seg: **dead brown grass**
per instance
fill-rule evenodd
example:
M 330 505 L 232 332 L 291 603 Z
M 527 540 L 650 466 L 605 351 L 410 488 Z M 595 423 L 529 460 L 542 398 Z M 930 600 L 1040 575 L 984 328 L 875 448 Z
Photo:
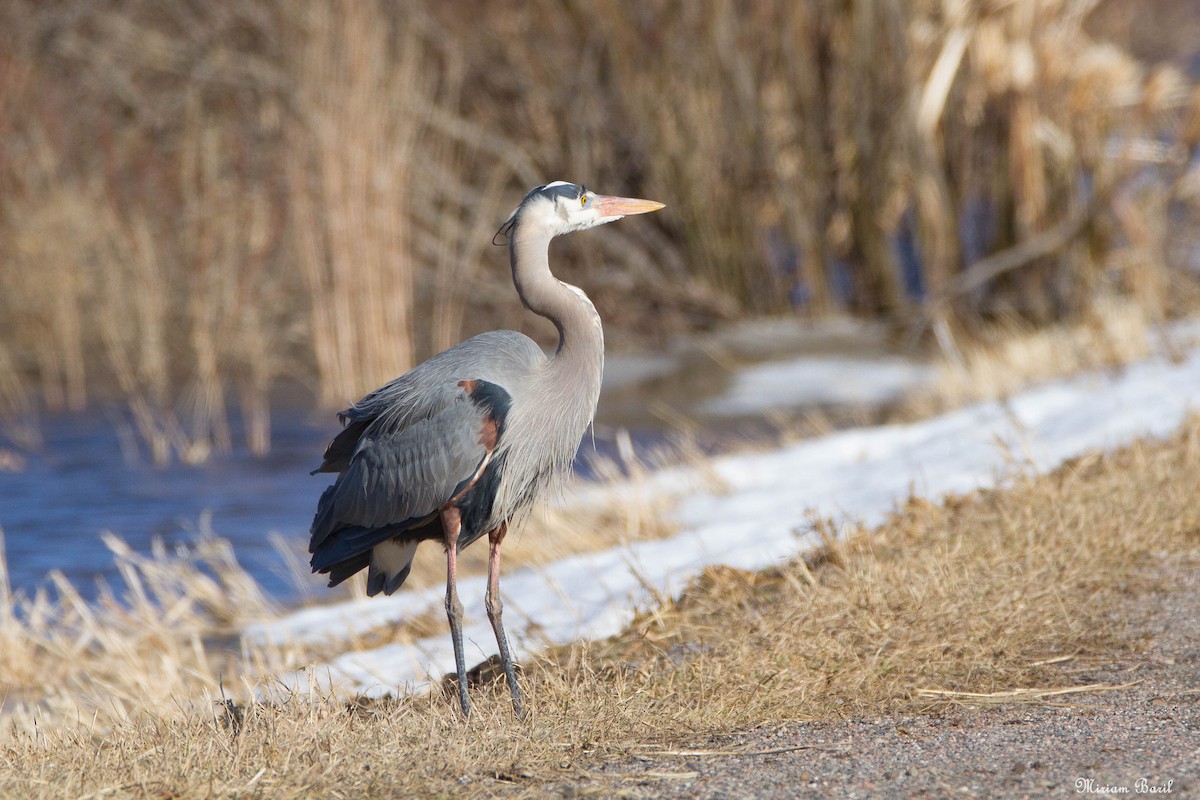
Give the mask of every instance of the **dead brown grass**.
M 1169 341 L 1163 337 L 1163 325 L 1149 318 L 1143 306 L 1111 297 L 1097 298 L 1094 307 L 1082 320 L 1036 327 L 1011 316 L 976 333 L 960 345 L 950 345 L 934 362 L 937 373 L 931 385 L 901 405 L 900 418 L 926 417 L 938 411 L 980 401 L 1000 399 L 1047 380 L 1063 378 L 1086 372 L 1116 370 L 1155 351 L 1171 354 L 1187 343 Z
M 226 703 L 218 686 L 199 700 L 100 726 L 85 719 L 71 725 L 10 731 L 0 751 L 0 793 L 14 797 L 131 795 L 190 796 L 536 796 L 560 785 L 611 797 L 621 789 L 588 770 L 608 757 L 676 747 L 710 734 L 798 719 L 833 720 L 900 709 L 915 711 L 977 695 L 1013 702 L 1051 702 L 1060 693 L 1098 690 L 1072 682 L 1060 664 L 1129 653 L 1138 642 L 1123 638 L 1122 605 L 1130 596 L 1159 589 L 1158 567 L 1200 565 L 1200 511 L 1193 498 L 1200 475 L 1200 420 L 1193 419 L 1169 441 L 1144 443 L 1115 454 L 1085 456 L 1044 477 L 1015 475 L 1004 488 L 933 502 L 914 498 L 877 531 L 860 533 L 787 567 L 761 574 L 711 568 L 678 600 L 644 613 L 628 631 L 608 641 L 576 644 L 530 663 L 523 679 L 532 712 L 527 723 L 513 720 L 503 687 L 476 688 L 476 716 L 467 725 L 457 718 L 453 701 L 440 695 L 346 705 L 318 697 L 274 706 L 247 704 L 230 678 Z M 131 659 L 128 670 L 148 670 L 142 659 Z

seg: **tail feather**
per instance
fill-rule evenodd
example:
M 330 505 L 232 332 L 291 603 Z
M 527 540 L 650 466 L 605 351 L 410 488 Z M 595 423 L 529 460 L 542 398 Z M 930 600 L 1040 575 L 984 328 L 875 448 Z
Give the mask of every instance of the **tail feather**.
M 347 526 L 332 530 L 313 551 L 310 563 L 314 572 L 329 574 L 331 588 L 364 568 L 369 568 L 367 587 L 369 597 L 381 593 L 391 595 L 404 583 L 411 569 L 412 560 L 419 542 L 438 535 L 432 520 L 421 520 L 416 525 L 405 524 L 374 528 L 359 526 Z
M 328 586 L 333 588 L 369 565 L 370 553 L 363 553 L 356 557 L 334 564 L 327 570 L 329 577 Z
M 371 551 L 367 582 L 367 596 L 375 596 L 381 592 L 387 595 L 393 594 L 404 582 L 410 573 L 418 542 L 414 540 L 398 541 L 393 539 L 375 546 Z

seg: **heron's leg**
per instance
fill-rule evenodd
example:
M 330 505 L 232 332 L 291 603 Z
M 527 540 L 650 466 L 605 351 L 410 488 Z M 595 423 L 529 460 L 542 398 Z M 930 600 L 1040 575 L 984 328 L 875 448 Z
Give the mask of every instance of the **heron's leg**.
M 502 623 L 503 604 L 499 593 L 498 582 L 501 544 L 506 534 L 507 524 L 502 524 L 488 534 L 490 547 L 487 588 L 485 599 L 486 610 L 497 640 L 501 662 L 512 697 L 514 711 L 518 718 L 524 718 L 524 708 L 516 676 L 508 638 Z
M 456 664 L 459 699 L 464 716 L 470 716 L 470 707 L 467 691 L 467 683 L 462 632 L 463 608 L 457 592 L 456 581 L 457 559 L 457 546 L 461 525 L 461 517 L 458 509 L 452 506 L 443 510 L 441 515 L 447 555 L 447 578 L 446 609 L 450 627 Z

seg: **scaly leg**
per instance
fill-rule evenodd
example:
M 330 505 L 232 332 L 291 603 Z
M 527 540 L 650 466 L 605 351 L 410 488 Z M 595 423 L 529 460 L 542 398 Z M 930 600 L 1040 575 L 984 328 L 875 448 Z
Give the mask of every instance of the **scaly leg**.
M 524 708 L 516 676 L 508 638 L 502 623 L 503 604 L 499 593 L 498 582 L 501 543 L 506 535 L 507 525 L 503 524 L 489 533 L 489 541 L 490 545 L 488 579 L 485 601 L 488 616 L 496 636 L 501 662 L 511 694 L 515 714 L 519 718 L 524 718 Z
M 447 578 L 446 609 L 450 627 L 456 664 L 459 699 L 464 716 L 470 716 L 470 706 L 467 691 L 467 683 L 462 633 L 463 608 L 457 592 L 456 582 L 457 546 L 461 525 L 461 516 L 458 508 L 450 507 L 443 510 L 441 515 L 447 556 Z

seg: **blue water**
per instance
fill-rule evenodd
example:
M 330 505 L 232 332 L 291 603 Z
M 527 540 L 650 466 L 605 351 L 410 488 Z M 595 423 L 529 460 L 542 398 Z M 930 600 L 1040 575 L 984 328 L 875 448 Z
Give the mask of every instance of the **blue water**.
M 149 463 L 127 463 L 123 458 L 115 428 L 109 419 L 95 414 L 62 416 L 42 420 L 42 447 L 28 456 L 22 472 L 0 472 L 0 517 L 12 587 L 28 595 L 45 582 L 48 571 L 61 570 L 86 597 L 95 597 L 97 577 L 119 586 L 112 555 L 101 540 L 101 531 L 112 531 L 139 552 L 148 553 L 156 536 L 169 545 L 195 541 L 202 514 L 211 513 L 211 530 L 233 543 L 238 560 L 273 597 L 290 600 L 298 591 L 269 535 L 272 531 L 300 543 L 304 542 L 317 498 L 331 476 L 309 476 L 328 438 L 336 431 L 336 421 L 297 413 L 273 415 L 272 453 L 260 459 L 243 450 L 214 455 L 205 465 L 158 468 Z
M 196 541 L 203 516 L 210 515 L 210 530 L 232 543 L 238 561 L 271 597 L 287 604 L 322 584 L 316 577 L 299 587 L 270 535 L 277 532 L 302 556 L 317 498 L 332 479 L 329 475 L 310 476 L 328 439 L 339 429 L 333 414 L 277 411 L 272 414 L 272 446 L 269 455 L 257 458 L 244 449 L 213 455 L 205 465 L 157 467 L 145 460 L 131 463 L 124 459 L 112 419 L 97 413 L 55 416 L 41 420 L 42 445 L 37 452 L 26 454 L 22 472 L 0 472 L 0 519 L 12 587 L 30 597 L 41 586 L 50 587 L 46 573 L 59 569 L 86 598 L 96 599 L 99 580 L 107 581 L 120 595 L 123 584 L 100 533 L 113 532 L 138 552 L 148 554 L 156 537 L 171 547 Z M 596 451 L 611 453 L 615 446 L 600 436 L 595 439 Z M 640 445 L 656 435 L 644 433 L 634 435 Z M 594 453 L 591 435 L 585 439 L 584 451 Z M 577 464 L 577 471 L 587 478 L 586 464 Z

